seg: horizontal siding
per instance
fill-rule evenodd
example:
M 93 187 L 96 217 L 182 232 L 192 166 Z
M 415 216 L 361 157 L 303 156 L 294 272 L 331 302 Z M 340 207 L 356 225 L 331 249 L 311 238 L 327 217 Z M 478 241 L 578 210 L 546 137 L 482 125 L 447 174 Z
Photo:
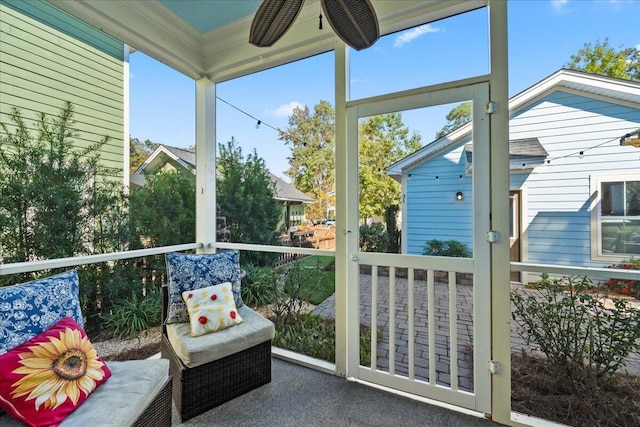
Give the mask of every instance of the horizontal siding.
M 527 240 L 527 261 L 535 263 L 566 264 L 595 267 L 607 265 L 607 263 L 591 261 L 591 241 L 590 182 L 593 175 L 629 173 L 638 173 L 640 178 L 640 150 L 619 146 L 619 138 L 627 132 L 640 126 L 640 106 L 635 109 L 563 92 L 556 92 L 517 114 L 510 121 L 510 138 L 537 137 L 548 152 L 551 162 L 534 169 L 524 183 L 527 203 L 523 223 Z
M 0 94 L 0 122 L 9 123 L 9 114 L 13 108 L 18 108 L 34 136 L 36 135 L 33 123 L 41 111 L 51 117 L 56 116 L 67 100 L 74 105 L 75 128 L 80 135 L 74 139 L 77 146 L 83 148 L 108 136 L 110 140 L 101 150 L 101 160 L 105 166 L 119 170 L 124 175 L 124 119 L 123 44 L 71 17 L 45 2 L 10 2 L 0 0 Z
M 407 224 L 403 224 L 407 234 L 407 254 L 422 254 L 426 242 L 433 239 L 444 240 L 456 240 L 462 242 L 471 250 L 473 245 L 472 236 L 472 177 L 466 176 L 464 170 L 463 143 L 454 149 L 418 166 L 411 171 L 411 177 L 408 181 L 406 203 L 407 214 L 406 219 Z M 464 199 L 460 201 L 454 197 L 458 191 L 463 191 Z
M 531 171 L 511 174 L 510 189 L 524 189 L 527 212 L 523 213 L 522 228 L 526 242 L 528 262 L 598 267 L 608 263 L 591 261 L 591 240 L 590 183 L 593 175 L 614 174 L 637 174 L 640 180 L 640 149 L 620 146 L 619 139 L 623 134 L 640 127 L 640 105 L 636 108 L 614 104 L 561 91 L 557 91 L 513 115 L 510 120 L 510 139 L 537 138 L 547 151 L 550 162 L 536 167 Z M 411 177 L 407 182 L 406 206 L 407 212 L 406 236 L 408 253 L 421 253 L 426 241 L 434 238 L 445 240 L 451 238 L 462 241 L 470 246 L 472 222 L 471 213 L 471 177 L 464 175 L 463 147 L 467 140 L 447 152 L 437 156 L 411 170 Z M 460 202 L 453 199 L 456 191 L 464 191 L 464 200 Z

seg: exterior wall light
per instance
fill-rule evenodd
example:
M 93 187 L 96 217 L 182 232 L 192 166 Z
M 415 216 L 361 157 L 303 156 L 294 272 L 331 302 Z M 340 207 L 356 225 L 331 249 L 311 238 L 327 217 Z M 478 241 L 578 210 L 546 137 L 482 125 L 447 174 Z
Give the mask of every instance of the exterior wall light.
M 456 199 L 459 200 L 463 200 L 463 193 L 460 191 L 459 190 L 456 194 Z

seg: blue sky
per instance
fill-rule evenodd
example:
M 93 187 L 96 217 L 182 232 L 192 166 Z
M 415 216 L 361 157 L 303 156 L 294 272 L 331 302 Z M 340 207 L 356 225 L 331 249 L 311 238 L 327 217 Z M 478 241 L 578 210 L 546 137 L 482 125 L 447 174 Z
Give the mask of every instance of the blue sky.
M 640 31 L 637 26 L 640 15 L 640 0 L 510 0 L 509 5 L 509 95 L 514 95 L 557 71 L 585 44 L 608 38 L 611 46 L 640 49 Z M 372 48 L 351 54 L 351 99 L 355 99 L 488 73 L 487 15 L 485 10 L 479 10 L 381 38 Z M 136 51 L 130 58 L 130 132 L 132 137 L 179 147 L 195 145 L 195 81 Z M 295 106 L 313 106 L 323 99 L 333 103 L 333 53 L 327 53 L 253 75 L 222 83 L 217 86 L 217 96 L 274 128 L 287 129 L 289 116 Z M 218 102 L 217 140 L 223 143 L 235 137 L 246 155 L 255 149 L 273 173 L 284 177 L 290 148 L 277 139 L 277 132 L 265 125 L 256 130 L 256 121 L 224 103 Z M 430 142 L 435 134 L 446 122 L 445 115 L 454 106 L 448 105 L 426 111 L 403 112 L 403 121 L 410 129 L 421 133 L 423 145 Z

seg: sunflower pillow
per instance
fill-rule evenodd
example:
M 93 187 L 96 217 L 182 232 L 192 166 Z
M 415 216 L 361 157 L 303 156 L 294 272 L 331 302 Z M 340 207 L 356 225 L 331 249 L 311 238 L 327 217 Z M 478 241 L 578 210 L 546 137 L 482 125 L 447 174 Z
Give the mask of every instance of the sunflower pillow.
M 243 322 L 242 318 L 238 313 L 230 282 L 226 282 L 221 284 L 183 292 L 182 296 L 188 311 L 191 331 L 191 336 L 195 337 L 199 336 L 231 327 Z
M 65 317 L 40 334 L 0 356 L 0 406 L 7 413 L 27 425 L 33 427 L 57 425 L 85 401 L 90 393 L 111 376 L 111 372 L 99 356 L 82 328 L 70 317 Z

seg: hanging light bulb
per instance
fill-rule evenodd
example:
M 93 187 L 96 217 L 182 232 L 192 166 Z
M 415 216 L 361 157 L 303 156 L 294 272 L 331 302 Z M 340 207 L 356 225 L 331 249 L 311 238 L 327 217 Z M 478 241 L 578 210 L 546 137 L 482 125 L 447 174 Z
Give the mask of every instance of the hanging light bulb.
M 259 119 L 256 124 L 255 128 L 258 129 L 260 128 L 261 122 Z
M 584 156 L 584 151 L 580 151 L 579 153 L 579 157 L 581 160 Z

